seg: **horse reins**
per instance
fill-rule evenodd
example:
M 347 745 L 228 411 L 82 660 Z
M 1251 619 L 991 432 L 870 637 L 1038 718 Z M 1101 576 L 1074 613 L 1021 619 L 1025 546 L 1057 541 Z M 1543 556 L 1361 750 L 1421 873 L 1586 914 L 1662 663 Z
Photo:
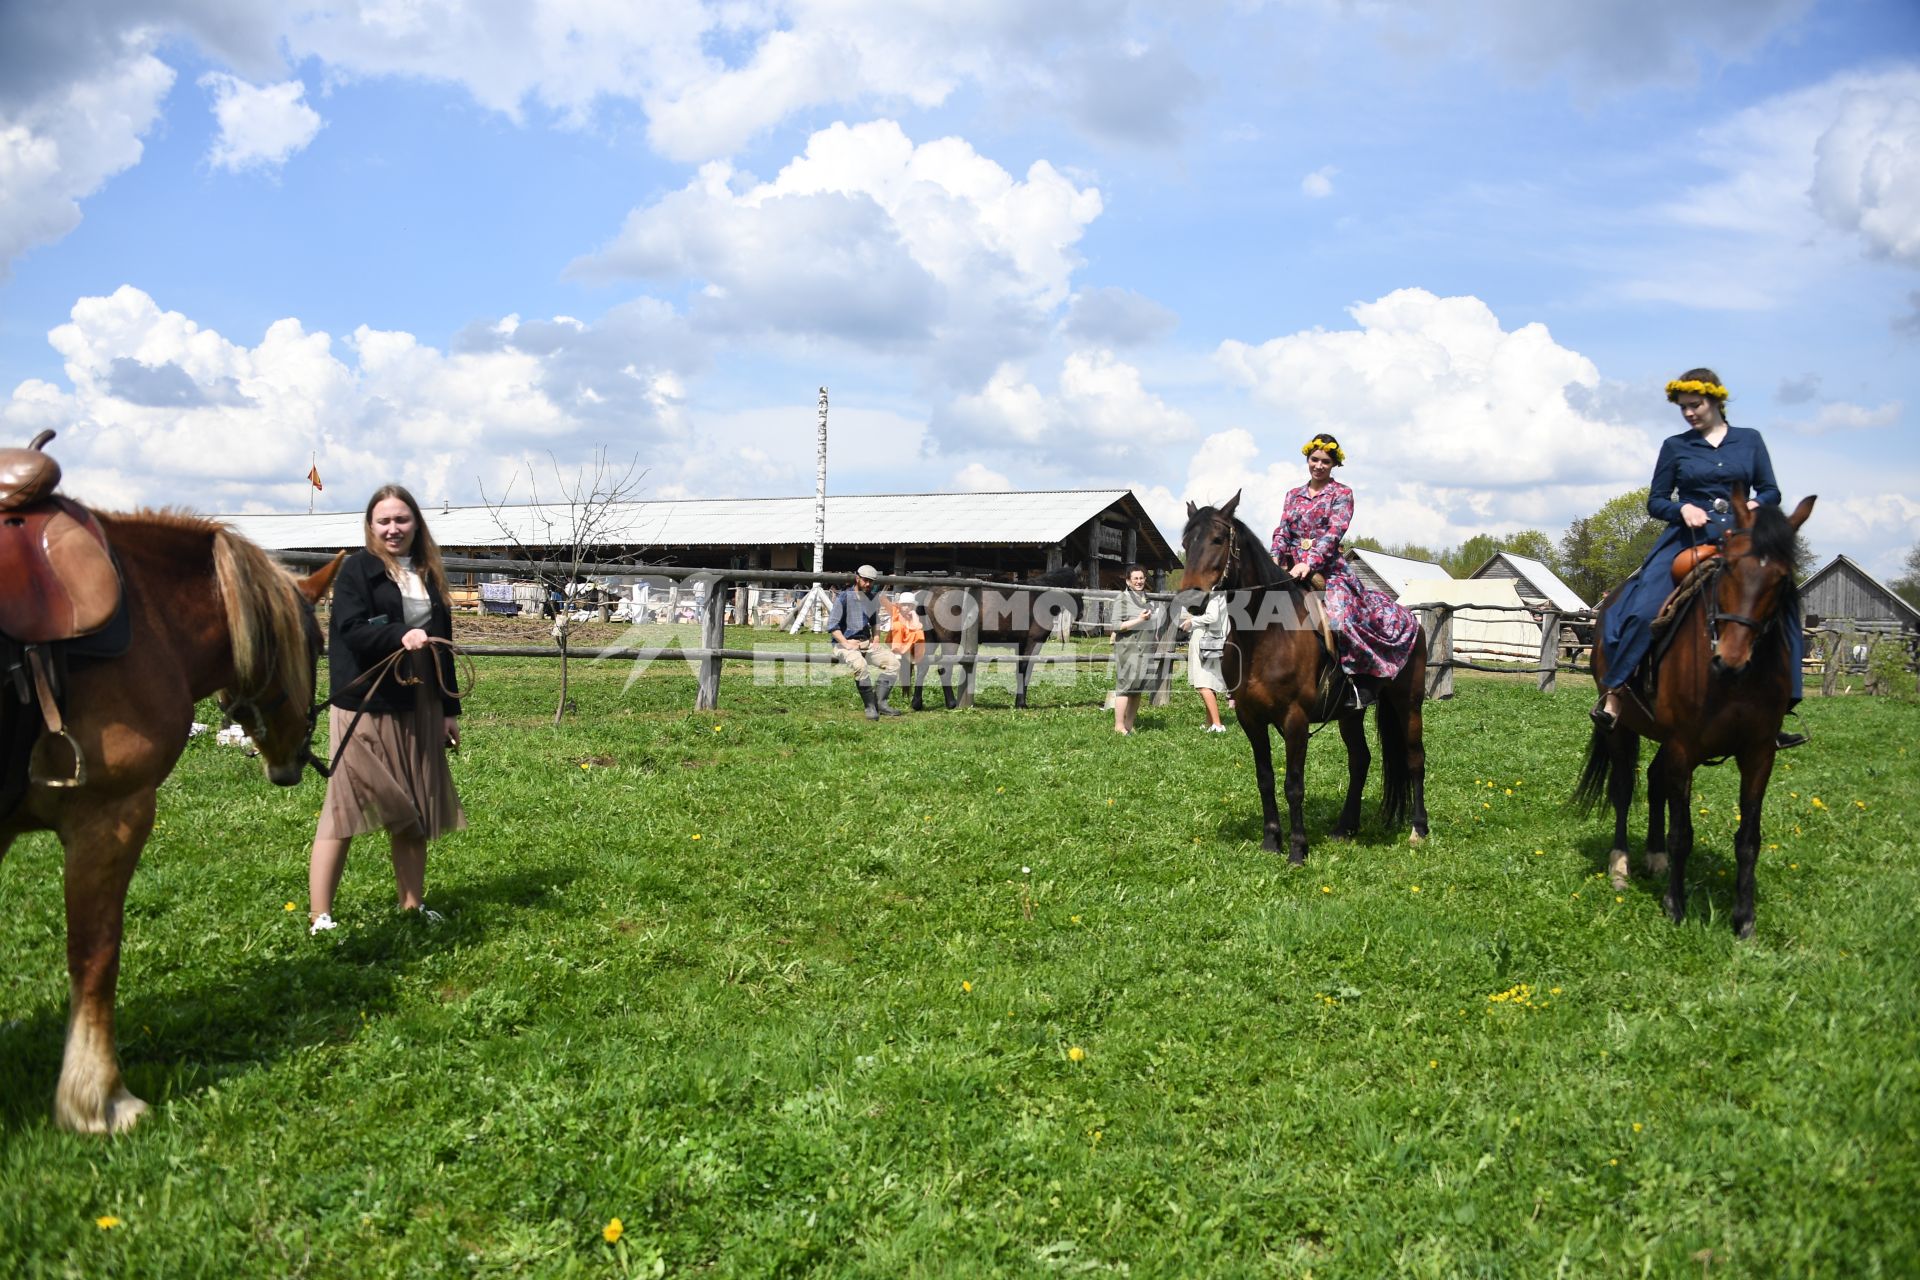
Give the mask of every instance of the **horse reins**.
M 335 748 L 330 761 L 324 766 L 312 752 L 311 741 L 321 711 L 331 704 L 331 699 L 316 701 L 310 710 L 304 762 L 312 767 L 321 777 L 330 779 L 358 724 L 367 712 L 370 700 L 390 675 L 402 687 L 421 684 L 423 678 L 400 671 L 400 666 L 411 652 L 428 652 L 432 646 L 443 647 L 467 663 L 468 679 L 465 689 L 448 689 L 436 660 L 432 665 L 435 681 L 443 697 L 459 700 L 470 694 L 474 681 L 474 670 L 471 657 L 447 639 L 429 636 L 421 650 L 396 650 L 361 674 L 336 696 L 343 696 L 371 678 L 371 682 Z

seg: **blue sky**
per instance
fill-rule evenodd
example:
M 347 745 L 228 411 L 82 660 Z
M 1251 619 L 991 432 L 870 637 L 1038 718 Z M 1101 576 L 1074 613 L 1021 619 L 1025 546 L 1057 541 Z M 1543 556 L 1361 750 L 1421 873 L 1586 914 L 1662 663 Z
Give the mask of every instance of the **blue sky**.
M 1346 442 L 1361 534 L 1436 543 L 1567 522 L 1646 480 L 1661 437 L 1681 428 L 1660 387 L 1689 365 L 1713 365 L 1733 388 L 1732 420 L 1765 431 L 1788 497 L 1821 494 L 1808 539 L 1892 576 L 1920 529 L 1920 11 L 1908 0 L 1563 0 L 934 3 L 856 0 L 467 3 L 463 0 L 77 0 L 59 8 L 0 0 L 0 408 L 9 438 L 55 426 L 71 490 L 105 505 L 177 503 L 209 511 L 304 510 L 310 455 L 340 508 L 396 477 L 431 502 L 472 502 L 551 453 L 568 470 L 605 448 L 645 464 L 648 497 L 809 493 L 815 387 L 831 386 L 833 492 L 1133 486 L 1172 534 L 1183 505 L 1245 490 L 1244 512 L 1270 524 L 1316 429 Z

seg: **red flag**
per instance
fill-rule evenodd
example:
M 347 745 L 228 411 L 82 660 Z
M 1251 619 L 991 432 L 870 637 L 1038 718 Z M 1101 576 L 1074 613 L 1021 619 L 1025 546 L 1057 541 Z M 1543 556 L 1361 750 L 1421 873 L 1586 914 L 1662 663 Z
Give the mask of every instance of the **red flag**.
M 310 468 L 307 477 L 315 490 L 323 490 L 324 488 L 316 465 Z

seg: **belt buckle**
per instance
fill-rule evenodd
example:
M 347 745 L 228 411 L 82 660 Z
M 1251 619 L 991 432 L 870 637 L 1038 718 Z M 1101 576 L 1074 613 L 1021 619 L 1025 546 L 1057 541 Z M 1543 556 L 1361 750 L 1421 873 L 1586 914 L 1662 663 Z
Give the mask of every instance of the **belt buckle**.
M 1724 497 L 1716 497 L 1711 504 L 1711 509 L 1717 514 L 1726 514 L 1730 512 L 1731 508 L 1729 500 Z

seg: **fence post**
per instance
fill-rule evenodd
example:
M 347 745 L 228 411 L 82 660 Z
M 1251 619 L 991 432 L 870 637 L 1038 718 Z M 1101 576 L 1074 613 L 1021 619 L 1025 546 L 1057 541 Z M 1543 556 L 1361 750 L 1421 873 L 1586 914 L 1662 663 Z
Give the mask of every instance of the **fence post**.
M 974 701 L 982 617 L 981 589 L 970 587 L 965 589 L 966 604 L 960 646 L 959 660 L 962 665 L 962 686 L 957 702 L 959 708 L 972 708 Z
M 716 710 L 718 706 L 719 683 L 722 661 L 718 651 L 724 647 L 725 620 L 728 601 L 723 581 L 717 578 L 708 582 L 701 615 L 701 647 L 704 651 L 699 664 L 696 710 Z
M 1453 669 L 1454 655 L 1453 632 L 1453 608 L 1446 604 L 1440 604 L 1433 612 L 1433 625 L 1429 636 L 1426 697 L 1431 700 L 1446 700 L 1453 696 Z
M 1540 653 L 1538 687 L 1540 693 L 1554 693 L 1560 642 L 1561 616 L 1557 610 L 1548 610 L 1544 615 L 1542 625 L 1542 644 Z
M 1840 670 L 1839 654 L 1845 638 L 1836 631 L 1829 631 L 1822 634 L 1822 696 L 1833 696 L 1837 687 Z

